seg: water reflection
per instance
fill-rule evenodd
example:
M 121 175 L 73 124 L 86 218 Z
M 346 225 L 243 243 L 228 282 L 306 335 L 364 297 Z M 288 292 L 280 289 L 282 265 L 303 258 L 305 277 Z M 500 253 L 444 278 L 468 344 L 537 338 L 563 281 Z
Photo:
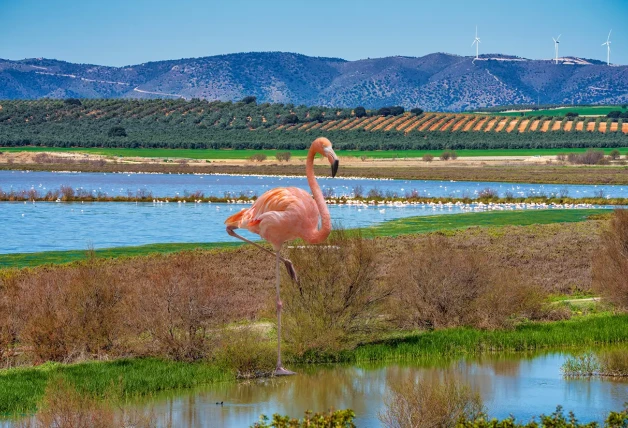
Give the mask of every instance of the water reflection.
M 148 403 L 134 405 L 143 408 L 152 407 L 161 425 L 169 423 L 175 426 L 239 427 L 248 426 L 257 420 L 260 414 L 270 415 L 277 413 L 300 417 L 306 409 L 317 410 L 352 408 L 357 414 L 357 426 L 380 426 L 376 415 L 382 408 L 388 385 L 408 378 L 415 379 L 438 380 L 446 376 L 452 376 L 478 390 L 491 416 L 506 417 L 513 413 L 521 422 L 543 413 L 552 413 L 558 404 L 563 405 L 566 412 L 573 410 L 581 421 L 602 420 L 610 410 L 619 410 L 628 398 L 628 382 L 616 379 L 563 379 L 559 369 L 567 356 L 558 352 L 534 355 L 488 356 L 473 360 L 441 361 L 436 364 L 432 361 L 383 365 L 333 366 L 301 367 L 296 377 L 213 385 L 194 391 L 185 391 L 163 395 Z M 224 406 L 215 404 L 224 400 Z

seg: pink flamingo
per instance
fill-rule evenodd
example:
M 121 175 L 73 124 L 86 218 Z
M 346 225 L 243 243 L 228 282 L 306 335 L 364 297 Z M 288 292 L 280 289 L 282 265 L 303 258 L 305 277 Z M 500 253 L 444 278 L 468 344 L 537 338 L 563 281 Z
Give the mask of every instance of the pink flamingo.
M 331 218 L 321 191 L 314 174 L 314 159 L 317 153 L 327 158 L 331 165 L 332 178 L 336 175 L 338 169 L 339 161 L 332 148 L 331 142 L 327 138 L 321 137 L 313 141 L 308 153 L 306 165 L 306 172 L 307 180 L 314 197 L 302 189 L 293 187 L 272 189 L 260 196 L 250 208 L 243 210 L 225 220 L 227 234 L 242 240 L 276 256 L 276 287 L 277 299 L 278 355 L 275 375 L 291 375 L 296 373 L 283 368 L 281 360 L 281 317 L 282 303 L 280 299 L 280 260 L 283 261 L 292 279 L 298 283 L 296 272 L 290 260 L 281 257 L 280 251 L 284 242 L 300 238 L 311 244 L 321 243 L 327 238 L 331 230 Z M 246 229 L 257 234 L 273 245 L 275 253 L 237 234 L 234 230 L 239 228 Z M 318 228 L 319 216 L 322 226 Z

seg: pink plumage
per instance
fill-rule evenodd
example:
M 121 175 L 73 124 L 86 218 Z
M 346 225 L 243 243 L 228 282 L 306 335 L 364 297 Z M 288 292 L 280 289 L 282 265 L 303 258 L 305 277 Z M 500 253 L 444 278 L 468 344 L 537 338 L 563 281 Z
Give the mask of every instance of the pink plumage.
M 325 241 L 331 230 L 331 220 L 325 201 L 314 175 L 313 162 L 316 153 L 320 153 L 329 158 L 331 163 L 337 167 L 337 159 L 331 148 L 331 144 L 327 138 L 318 138 L 313 143 L 309 151 L 306 166 L 306 173 L 313 196 L 301 189 L 292 187 L 271 189 L 260 196 L 251 207 L 229 217 L 225 222 L 228 228 L 236 229 L 241 228 L 257 234 L 273 245 L 274 249 L 278 251 L 284 242 L 300 238 L 309 243 L 319 243 Z M 319 217 L 322 221 L 321 228 L 318 229 Z

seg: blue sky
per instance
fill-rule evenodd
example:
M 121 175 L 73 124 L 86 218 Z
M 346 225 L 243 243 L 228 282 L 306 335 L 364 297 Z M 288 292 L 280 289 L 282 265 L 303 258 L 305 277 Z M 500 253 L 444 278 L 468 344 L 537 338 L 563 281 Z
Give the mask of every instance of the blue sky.
M 226 1 L 206 0 L 151 1 L 139 0 L 0 0 L 0 58 L 17 59 L 36 57 L 54 58 L 73 62 L 120 66 L 158 60 L 194 57 L 249 51 L 289 51 L 315 56 L 341 57 L 349 60 L 397 55 L 421 56 L 435 51 L 473 56 L 476 48 L 471 47 L 476 23 L 479 27 L 480 53 L 503 53 L 538 59 L 553 57 L 553 37 L 562 32 L 560 54 L 606 60 L 606 50 L 601 45 L 606 39 L 609 30 L 613 28 L 611 63 L 628 64 L 628 0 L 539 0 L 513 1 L 509 0 L 445 1 L 295 0 L 287 1 L 235 0 Z

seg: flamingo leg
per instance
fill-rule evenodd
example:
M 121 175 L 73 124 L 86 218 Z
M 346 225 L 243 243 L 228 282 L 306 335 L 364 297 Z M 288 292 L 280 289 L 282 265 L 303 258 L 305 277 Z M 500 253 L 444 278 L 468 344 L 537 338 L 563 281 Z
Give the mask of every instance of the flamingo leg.
M 277 353 L 278 353 L 276 369 L 274 373 L 275 376 L 281 376 L 292 375 L 297 374 L 282 367 L 281 354 L 281 313 L 283 304 L 280 298 L 280 259 L 282 259 L 278 250 L 276 253 L 276 282 L 277 304 L 277 330 L 278 336 Z
M 229 235 L 237 238 L 243 241 L 253 245 L 258 248 L 272 255 L 275 255 L 275 253 L 252 241 L 236 233 L 232 227 L 227 227 L 226 230 Z M 279 260 L 283 261 L 290 276 L 295 282 L 295 283 L 299 284 L 299 280 L 293 265 L 291 261 L 280 256 L 278 252 L 276 253 Z M 276 276 L 279 278 L 279 275 Z

